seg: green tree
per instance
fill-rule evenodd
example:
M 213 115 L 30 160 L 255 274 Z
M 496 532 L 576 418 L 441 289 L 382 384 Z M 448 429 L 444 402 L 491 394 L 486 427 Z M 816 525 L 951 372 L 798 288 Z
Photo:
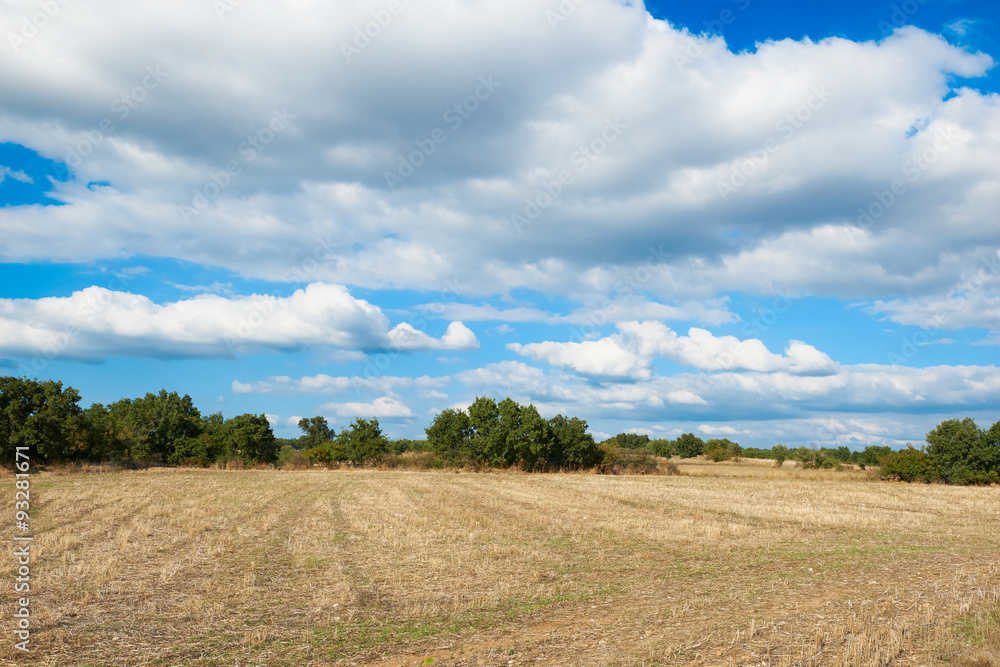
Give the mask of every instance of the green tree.
M 76 389 L 69 387 L 63 388 L 62 382 L 33 380 L 9 376 L 0 378 L 0 451 L 6 464 L 14 463 L 16 446 L 31 447 L 32 460 L 44 462 L 57 462 L 86 455 L 87 441 L 81 430 L 82 409 L 78 405 L 80 397 Z
M 860 452 L 855 452 L 856 456 L 852 455 L 851 460 L 863 467 L 874 466 L 878 466 L 885 457 L 890 456 L 896 452 L 889 446 L 868 445 Z
M 725 438 L 720 439 L 711 439 L 704 443 L 704 451 L 708 457 L 717 462 L 737 458 L 742 454 L 742 447 L 737 443 Z
M 468 443 L 473 432 L 469 415 L 463 411 L 449 408 L 436 415 L 431 425 L 425 429 L 428 441 L 432 450 L 437 457 L 448 464 L 457 464 L 468 451 Z
M 621 433 L 616 436 L 613 439 L 617 447 L 631 449 L 646 448 L 650 440 L 649 436 L 644 434 L 628 433 Z
M 939 478 L 940 472 L 934 457 L 923 451 L 908 446 L 905 450 L 894 452 L 882 459 L 879 473 L 882 479 L 897 479 L 908 482 L 920 481 L 925 482 L 930 482 Z
M 664 439 L 651 440 L 646 446 L 649 451 L 656 456 L 670 458 L 676 451 L 676 441 Z
M 239 460 L 248 465 L 253 465 L 261 463 L 273 463 L 277 461 L 278 448 L 270 424 L 265 415 L 242 414 L 225 421 L 220 430 L 220 437 L 225 458 Z
M 781 444 L 776 444 L 771 449 L 771 456 L 775 461 L 777 466 L 780 467 L 783 465 L 784 461 L 788 459 L 790 452 L 788 448 Z
M 539 414 L 534 405 L 520 406 L 515 402 L 511 401 L 517 407 L 516 422 L 516 428 L 512 428 L 508 436 L 513 441 L 511 447 L 514 452 L 514 463 L 522 465 L 526 470 L 545 470 L 559 464 L 552 458 L 558 458 L 557 454 L 553 452 L 553 438 L 547 422 Z M 504 413 L 501 409 L 501 426 L 504 422 L 503 417 Z
M 196 435 L 185 437 L 174 441 L 173 450 L 167 457 L 167 462 L 172 464 L 187 465 L 208 465 L 214 462 L 221 462 L 237 458 L 232 452 L 227 442 L 227 437 L 226 421 L 221 413 L 215 413 L 204 417 L 201 421 L 201 428 Z M 275 448 L 280 448 L 275 440 Z
M 471 436 L 469 446 L 469 452 L 472 459 L 480 463 L 492 463 L 491 458 L 494 453 L 501 450 L 506 439 L 500 428 L 500 417 L 498 405 L 495 400 L 489 397 L 483 396 L 475 399 L 468 409 L 471 430 Z
M 602 462 L 603 453 L 594 440 L 593 436 L 587 432 L 588 426 L 586 421 L 575 417 L 569 418 L 562 415 L 558 415 L 547 422 L 553 441 L 553 463 L 560 467 L 576 470 L 591 468 Z
M 109 413 L 114 422 L 117 436 L 122 442 L 121 450 L 127 460 L 143 462 L 164 462 L 171 458 L 177 448 L 182 442 L 198 436 L 204 428 L 200 414 L 189 395 L 180 396 L 176 393 L 161 389 L 158 394 L 148 393 L 142 398 L 120 400 L 110 406 Z
M 988 471 L 989 455 L 983 444 L 985 439 L 983 434 L 972 418 L 944 420 L 934 429 L 928 433 L 926 439 L 928 443 L 927 452 L 934 459 L 942 478 L 951 483 L 962 483 L 972 474 Z
M 690 458 L 698 456 L 704 453 L 704 441 L 691 433 L 685 433 L 680 436 L 677 441 L 677 453 L 683 458 Z
M 366 463 L 376 463 L 382 459 L 388 449 L 388 441 L 382 432 L 377 418 L 368 419 L 356 418 L 347 429 L 342 430 L 338 438 L 338 444 L 342 446 L 349 461 L 356 466 L 360 466 Z
M 312 418 L 303 418 L 299 420 L 298 427 L 302 430 L 304 434 L 300 440 L 302 448 L 316 447 L 326 442 L 333 440 L 336 436 L 335 432 L 330 428 L 326 419 L 320 415 Z
M 834 449 L 827 450 L 829 456 L 841 462 L 849 462 L 851 458 L 852 454 L 851 450 L 845 446 L 840 446 Z

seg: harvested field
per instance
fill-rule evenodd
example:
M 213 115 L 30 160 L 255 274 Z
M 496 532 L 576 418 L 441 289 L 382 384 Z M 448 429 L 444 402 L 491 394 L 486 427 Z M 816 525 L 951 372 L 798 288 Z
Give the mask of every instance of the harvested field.
M 11 646 L 12 587 L 3 587 L 5 642 L 0 657 L 5 663 L 61 665 L 816 665 L 1000 665 L 999 489 L 877 483 L 848 472 L 815 479 L 714 476 L 634 477 L 363 471 L 236 471 L 155 469 L 147 471 L 33 476 L 32 655 L 25 661 Z

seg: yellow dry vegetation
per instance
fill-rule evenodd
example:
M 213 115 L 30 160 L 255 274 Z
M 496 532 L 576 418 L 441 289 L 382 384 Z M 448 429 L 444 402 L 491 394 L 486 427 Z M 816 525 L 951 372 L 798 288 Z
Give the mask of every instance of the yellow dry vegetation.
M 864 473 L 829 473 L 803 479 L 806 472 L 718 466 L 715 474 L 640 477 L 584 475 L 462 474 L 444 472 L 152 470 L 33 476 L 32 654 L 27 661 L 5 641 L 0 660 L 22 664 L 73 665 L 751 665 L 1000 665 L 1000 565 L 997 557 L 1000 489 L 877 483 Z M 14 594 L 6 585 L 1 596 L 6 611 L 12 609 Z M 10 613 L 4 615 L 4 636 L 12 638 Z

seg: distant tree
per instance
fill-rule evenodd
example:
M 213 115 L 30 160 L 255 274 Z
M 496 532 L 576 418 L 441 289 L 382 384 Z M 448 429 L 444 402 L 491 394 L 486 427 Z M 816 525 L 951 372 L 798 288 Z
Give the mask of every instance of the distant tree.
M 173 451 L 167 456 L 167 463 L 182 465 L 208 465 L 214 462 L 221 462 L 237 458 L 227 446 L 226 437 L 226 421 L 221 413 L 215 413 L 202 418 L 200 431 L 195 435 L 174 441 Z M 276 440 L 275 448 L 280 449 Z
M 505 414 L 511 415 L 510 428 L 507 435 L 511 443 L 510 449 L 514 451 L 514 459 L 511 464 L 519 464 L 528 470 L 545 470 L 554 465 L 559 465 L 552 460 L 559 457 L 553 448 L 554 441 L 547 422 L 539 414 L 533 404 L 522 406 L 507 398 L 515 409 L 509 413 L 503 407 L 506 402 L 501 403 L 501 427 L 505 427 Z
M 853 453 L 847 446 L 840 446 L 834 449 L 827 450 L 829 456 L 841 462 L 849 462 Z
M 676 441 L 664 439 L 655 439 L 649 441 L 646 446 L 646 449 L 656 456 L 670 458 L 676 451 Z
M 788 459 L 790 453 L 787 447 L 781 444 L 776 444 L 771 449 L 771 456 L 775 461 L 777 466 L 780 467 L 783 465 L 784 461 Z
M 613 439 L 617 447 L 629 449 L 633 449 L 646 448 L 650 440 L 649 436 L 644 434 L 628 433 L 621 433 L 616 436 Z
M 381 429 L 377 418 L 368 419 L 356 418 L 348 428 L 342 430 L 338 438 L 338 443 L 343 449 L 352 465 L 359 466 L 369 463 L 377 463 L 382 459 L 388 450 L 388 442 Z
M 691 433 L 685 433 L 680 436 L 677 441 L 677 453 L 683 458 L 690 458 L 698 456 L 704 453 L 704 441 Z
M 884 458 L 895 453 L 895 451 L 891 446 L 867 445 L 862 451 L 853 453 L 851 458 L 851 462 L 859 464 L 863 467 L 878 466 Z
M 727 460 L 736 459 L 741 456 L 743 450 L 738 443 L 732 441 L 726 438 L 721 439 L 711 439 L 704 443 L 704 451 L 708 457 L 717 462 Z
M 300 440 L 301 446 L 305 448 L 318 446 L 326 442 L 333 440 L 336 436 L 335 432 L 330 428 L 326 419 L 321 416 L 316 416 L 311 418 L 303 418 L 299 420 L 298 427 L 302 430 L 304 434 Z
M 388 441 L 388 452 L 397 455 L 401 455 L 407 452 L 419 452 L 432 451 L 427 440 L 396 439 Z
M 754 447 L 744 447 L 742 455 L 747 458 L 762 459 L 767 459 L 774 458 L 770 449 Z

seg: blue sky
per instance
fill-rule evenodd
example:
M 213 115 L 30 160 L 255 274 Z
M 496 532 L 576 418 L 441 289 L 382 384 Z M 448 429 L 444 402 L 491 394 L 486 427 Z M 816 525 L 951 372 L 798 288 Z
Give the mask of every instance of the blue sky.
M 0 367 L 7 373 L 56 379 L 80 389 L 85 405 L 166 389 L 190 394 L 204 412 L 266 413 L 279 436 L 294 436 L 299 417 L 323 414 L 337 430 L 357 416 L 377 416 L 392 437 L 420 437 L 436 411 L 467 405 L 481 393 L 534 403 L 546 417 L 562 413 L 586 418 L 598 438 L 629 430 L 666 438 L 690 431 L 752 445 L 895 445 L 919 441 L 941 419 L 969 415 L 986 425 L 1000 419 L 1000 292 L 1000 164 L 1000 14 L 995 3 L 939 0 L 820 4 L 749 0 L 646 4 L 606 0 L 445 2 L 302 3 L 280 10 L 234 0 L 131 3 L 128 9 L 103 1 L 45 9 L 33 2 L 7 2 L 0 10 Z

